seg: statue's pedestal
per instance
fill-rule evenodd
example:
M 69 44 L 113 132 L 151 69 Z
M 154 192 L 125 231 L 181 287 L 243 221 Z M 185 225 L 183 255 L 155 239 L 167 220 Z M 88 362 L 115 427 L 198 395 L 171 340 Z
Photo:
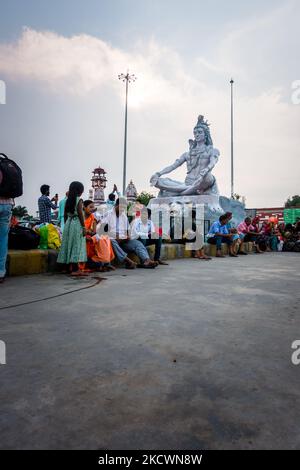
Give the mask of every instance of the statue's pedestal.
M 210 221 L 211 223 L 218 219 L 223 214 L 226 212 L 232 212 L 233 216 L 232 223 L 235 225 L 239 224 L 246 217 L 245 206 L 241 202 L 217 195 L 198 195 L 196 196 L 159 197 L 151 199 L 147 207 L 153 210 L 157 209 L 162 210 L 169 210 L 176 213 L 183 210 L 188 211 L 195 209 L 197 205 L 204 205 L 204 220 Z

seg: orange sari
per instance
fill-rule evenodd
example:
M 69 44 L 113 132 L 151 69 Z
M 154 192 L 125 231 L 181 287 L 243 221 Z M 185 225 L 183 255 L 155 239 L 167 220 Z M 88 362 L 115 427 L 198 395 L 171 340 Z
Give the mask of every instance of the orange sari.
M 98 235 L 90 236 L 92 235 L 87 235 L 86 239 L 87 243 L 87 257 L 93 261 L 97 263 L 109 263 L 113 260 L 115 256 L 112 247 L 111 241 L 107 235 L 101 235 L 100 240 Z M 93 231 L 95 224 L 95 218 L 92 213 L 85 221 L 85 226 L 86 230 Z

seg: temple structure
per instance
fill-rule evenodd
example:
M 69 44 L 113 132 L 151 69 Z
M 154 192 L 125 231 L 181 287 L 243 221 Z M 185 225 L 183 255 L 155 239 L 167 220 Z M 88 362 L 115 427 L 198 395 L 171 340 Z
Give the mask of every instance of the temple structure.
M 93 175 L 91 179 L 92 184 L 92 188 L 89 193 L 89 195 L 93 201 L 97 204 L 101 204 L 105 203 L 105 199 L 104 190 L 106 187 L 107 180 L 106 176 L 106 172 L 103 168 L 99 167 L 94 169 L 92 173 Z
M 137 194 L 137 190 L 132 180 L 130 180 L 130 182 L 127 187 L 125 193 L 126 197 L 129 202 L 135 202 L 137 198 L 138 192 Z

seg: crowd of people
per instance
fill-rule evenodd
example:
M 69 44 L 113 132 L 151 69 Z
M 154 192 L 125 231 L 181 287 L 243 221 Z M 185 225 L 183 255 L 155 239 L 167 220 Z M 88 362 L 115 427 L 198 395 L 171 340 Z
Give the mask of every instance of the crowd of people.
M 82 184 L 78 182 L 72 182 L 66 197 L 61 203 L 64 209 L 58 207 L 62 226 L 64 225 L 62 243 L 58 258 L 58 262 L 66 272 L 70 272 L 74 276 L 83 276 L 94 270 L 114 270 L 111 262 L 115 258 L 128 269 L 142 268 L 147 269 L 153 269 L 157 266 L 166 264 L 161 258 L 162 236 L 151 220 L 151 213 L 149 209 L 143 208 L 130 224 L 127 214 L 127 200 L 122 198 L 114 186 L 114 192 L 110 194 L 107 203 L 108 209 L 102 216 L 97 212 L 93 201 L 81 199 L 84 189 Z M 207 242 L 216 246 L 216 256 L 219 258 L 226 257 L 222 251 L 222 243 L 228 245 L 229 257 L 236 257 L 247 254 L 244 247 L 246 242 L 252 242 L 256 253 L 260 254 L 266 251 L 281 250 L 284 243 L 291 231 L 291 227 L 276 223 L 272 220 L 261 223 L 258 217 L 253 218 L 247 217 L 236 228 L 232 222 L 232 213 L 228 212 L 212 224 L 207 235 Z M 39 201 L 39 205 L 46 203 L 40 212 L 49 216 L 47 211 L 57 207 L 55 197 L 45 202 L 43 193 Z M 193 252 L 195 258 L 211 261 L 211 257 L 206 255 L 203 247 Z M 151 245 L 155 246 L 154 259 L 150 258 L 147 248 Z M 135 253 L 140 260 L 138 264 L 129 258 L 129 253 Z M 292 230 L 300 232 L 299 221 L 297 226 Z
M 166 264 L 160 258 L 161 238 L 152 239 L 155 229 L 150 219 L 147 209 L 143 210 L 140 217 L 134 220 L 131 226 L 127 216 L 127 204 L 126 199 L 113 197 L 113 192 L 109 198 L 109 210 L 102 215 L 97 212 L 93 201 L 89 200 L 84 201 L 81 197 L 84 190 L 82 183 L 73 181 L 70 186 L 64 212 L 64 226 L 61 246 L 57 261 L 64 271 L 69 273 L 73 276 L 84 276 L 95 270 L 100 271 L 115 270 L 111 263 L 114 257 L 128 269 L 134 269 L 138 267 L 146 269 L 153 269 L 160 264 Z M 148 244 L 155 244 L 155 253 L 154 260 L 151 260 L 147 249 Z M 136 253 L 141 263 L 136 263 L 128 257 L 128 253 Z
M 147 269 L 154 269 L 160 265 L 168 265 L 161 259 L 162 233 L 154 224 L 151 219 L 151 211 L 143 206 L 139 212 L 129 223 L 127 212 L 127 201 L 120 194 L 115 186 L 107 201 L 107 211 L 101 214 L 97 210 L 92 200 L 83 200 L 82 196 L 84 192 L 83 184 L 75 181 L 70 186 L 64 198 L 58 203 L 58 194 L 50 199 L 50 185 L 42 185 L 40 189 L 41 195 L 38 200 L 40 227 L 52 223 L 52 211 L 58 211 L 58 219 L 61 237 L 57 261 L 61 271 L 74 276 L 87 276 L 90 272 L 116 270 L 112 263 L 115 258 L 128 269 L 142 268 Z M 300 249 L 300 219 L 295 225 L 279 223 L 275 219 L 261 222 L 258 217 L 252 218 L 248 217 L 235 227 L 232 221 L 232 213 L 227 212 L 211 225 L 206 238 L 207 243 L 216 246 L 216 257 L 221 258 L 225 257 L 222 244 L 228 245 L 228 255 L 235 258 L 241 255 L 246 256 L 245 243 L 252 242 L 256 253 L 260 254 L 266 251 L 281 251 L 287 243 L 297 243 Z M 5 275 L 5 263 L 7 252 L 7 239 L 6 244 L 1 242 L 0 265 L 0 282 L 3 282 Z M 12 200 L 0 198 L 1 207 L 7 211 L 7 225 L 11 216 Z M 212 257 L 205 255 L 204 244 L 201 248 L 193 251 L 194 258 L 210 261 Z M 148 247 L 154 245 L 154 259 L 149 256 Z M 128 256 L 133 252 L 140 261 L 136 263 Z
M 219 218 L 219 220 L 213 223 L 209 231 L 207 238 L 207 242 L 216 246 L 217 250 L 217 257 L 223 257 L 221 248 L 223 243 L 227 244 L 229 249 L 229 256 L 234 257 L 241 255 L 248 255 L 244 249 L 244 244 L 248 242 L 252 242 L 254 246 L 255 252 L 260 254 L 266 251 L 282 251 L 288 242 L 294 241 L 297 244 L 300 240 L 300 219 L 294 225 L 290 224 L 278 223 L 278 219 L 274 218 L 261 222 L 259 217 L 246 217 L 237 227 L 233 227 L 231 223 L 232 217 L 232 213 L 228 212 Z

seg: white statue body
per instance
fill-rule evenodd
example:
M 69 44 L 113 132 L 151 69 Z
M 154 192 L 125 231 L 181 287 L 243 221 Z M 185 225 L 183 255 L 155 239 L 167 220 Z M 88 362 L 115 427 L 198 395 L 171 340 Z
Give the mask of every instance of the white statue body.
M 217 163 L 219 155 L 219 151 L 213 147 L 208 124 L 204 121 L 203 116 L 199 116 L 197 124 L 194 130 L 194 140 L 189 140 L 190 149 L 177 159 L 173 164 L 154 174 L 150 181 L 151 185 L 160 189 L 159 197 L 174 196 L 200 195 L 204 194 L 213 195 L 219 195 L 215 178 L 211 172 Z M 167 178 L 161 176 L 168 174 L 184 164 L 186 162 L 187 170 L 187 174 L 184 183 Z

